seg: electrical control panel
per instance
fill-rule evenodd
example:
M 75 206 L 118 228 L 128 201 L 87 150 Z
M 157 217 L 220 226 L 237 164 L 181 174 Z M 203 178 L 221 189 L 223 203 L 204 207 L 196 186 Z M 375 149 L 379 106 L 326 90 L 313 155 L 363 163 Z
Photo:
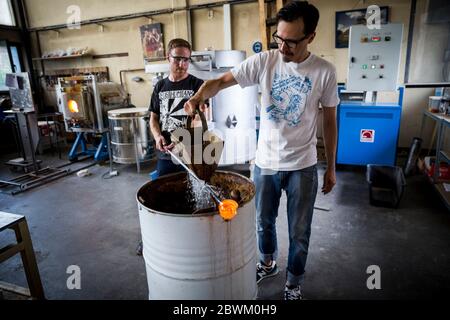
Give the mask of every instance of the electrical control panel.
M 403 33 L 403 24 L 381 24 L 381 29 L 370 29 L 363 25 L 355 25 L 350 27 L 349 54 L 349 64 L 347 78 L 347 90 L 362 91 L 395 91 L 397 88 L 397 82 L 400 59 L 401 46 Z

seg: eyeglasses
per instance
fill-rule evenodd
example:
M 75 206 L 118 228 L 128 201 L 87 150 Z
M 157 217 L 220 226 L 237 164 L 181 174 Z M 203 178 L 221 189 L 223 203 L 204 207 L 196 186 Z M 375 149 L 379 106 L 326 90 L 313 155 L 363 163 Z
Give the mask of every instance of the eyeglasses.
M 306 35 L 300 39 L 296 40 L 290 40 L 284 39 L 278 36 L 275 31 L 272 35 L 273 40 L 277 43 L 277 45 L 281 46 L 283 42 L 287 45 L 289 49 L 295 49 L 298 44 L 310 36 L 308 35 Z
M 176 63 L 181 63 L 179 62 L 187 63 L 191 61 L 191 57 L 178 56 L 174 56 L 170 55 Z

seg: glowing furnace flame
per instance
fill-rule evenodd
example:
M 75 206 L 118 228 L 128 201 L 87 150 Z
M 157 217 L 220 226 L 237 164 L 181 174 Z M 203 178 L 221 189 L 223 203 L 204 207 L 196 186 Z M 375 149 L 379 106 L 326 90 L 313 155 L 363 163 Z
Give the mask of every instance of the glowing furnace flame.
M 69 100 L 68 103 L 68 107 L 70 112 L 74 113 L 78 113 L 79 111 L 78 105 L 76 101 L 74 100 Z

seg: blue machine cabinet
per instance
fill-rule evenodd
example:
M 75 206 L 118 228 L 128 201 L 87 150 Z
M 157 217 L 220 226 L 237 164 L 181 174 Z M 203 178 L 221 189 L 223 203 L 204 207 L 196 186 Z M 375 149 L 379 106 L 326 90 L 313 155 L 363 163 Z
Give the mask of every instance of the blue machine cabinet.
M 362 165 L 372 164 L 385 165 L 396 165 L 396 154 L 400 125 L 401 113 L 403 98 L 403 87 L 399 87 L 399 103 L 376 103 L 354 102 L 342 101 L 338 107 L 338 133 L 337 164 Z

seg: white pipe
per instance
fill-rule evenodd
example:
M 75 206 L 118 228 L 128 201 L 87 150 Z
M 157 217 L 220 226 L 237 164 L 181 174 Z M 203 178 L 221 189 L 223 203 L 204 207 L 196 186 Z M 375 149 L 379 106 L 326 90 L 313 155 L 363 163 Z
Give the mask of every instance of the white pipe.
M 187 29 L 188 41 L 191 45 L 191 46 L 193 50 L 192 36 L 192 28 L 191 15 L 191 11 L 189 10 L 186 11 Z M 190 1 L 186 0 L 186 6 L 189 6 L 189 2 Z
M 173 38 L 177 38 L 177 30 L 176 30 L 177 28 L 176 23 L 175 12 L 173 12 L 172 15 L 173 34 Z M 171 3 L 171 8 L 174 9 L 175 7 L 175 0 L 172 0 Z
M 223 10 L 224 30 L 224 50 L 232 50 L 232 43 L 231 22 L 231 8 L 230 4 L 224 4 L 223 6 Z

